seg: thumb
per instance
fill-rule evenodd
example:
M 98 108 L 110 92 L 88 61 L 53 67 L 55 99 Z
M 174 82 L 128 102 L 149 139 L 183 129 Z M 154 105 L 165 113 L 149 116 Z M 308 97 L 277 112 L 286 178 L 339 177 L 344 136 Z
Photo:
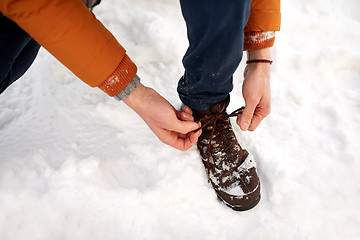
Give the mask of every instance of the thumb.
M 240 117 L 240 120 L 239 117 L 237 122 L 241 129 L 244 131 L 248 130 L 249 127 L 252 120 L 256 105 L 252 104 L 246 104 L 246 105 Z
M 195 130 L 201 127 L 201 123 L 197 123 L 192 121 L 184 121 L 176 119 L 172 125 L 170 130 L 178 132 L 184 134 L 186 134 Z

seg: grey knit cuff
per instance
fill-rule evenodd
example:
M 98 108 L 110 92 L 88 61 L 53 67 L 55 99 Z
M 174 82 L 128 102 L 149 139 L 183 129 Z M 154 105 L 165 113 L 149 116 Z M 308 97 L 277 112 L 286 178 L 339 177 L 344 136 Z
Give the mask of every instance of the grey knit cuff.
M 127 86 L 119 93 L 115 96 L 113 97 L 117 100 L 121 101 L 131 94 L 136 88 L 139 84 L 140 83 L 140 79 L 137 74 L 135 76 Z

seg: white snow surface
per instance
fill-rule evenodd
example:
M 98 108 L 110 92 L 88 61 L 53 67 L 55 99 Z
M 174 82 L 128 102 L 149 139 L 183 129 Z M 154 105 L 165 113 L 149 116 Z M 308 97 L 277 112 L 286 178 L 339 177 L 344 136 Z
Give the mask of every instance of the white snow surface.
M 241 132 L 238 127 L 234 128 L 241 144 L 251 152 L 256 160 L 261 181 L 262 199 L 258 206 L 248 212 L 236 212 L 219 202 L 207 179 L 200 157 L 195 146 L 186 152 L 181 152 L 161 143 L 140 118 L 124 104 L 84 84 L 43 49 L 27 73 L 0 96 L 0 240 L 41 239 L 240 239 L 359 239 L 360 233 L 360 41 L 360 2 L 356 0 L 344 2 L 332 0 L 302 1 L 282 1 L 282 29 L 276 36 L 275 46 L 272 50 L 274 63 L 272 67 L 272 112 L 255 132 Z M 162 0 L 105 0 L 95 10 L 95 14 L 113 33 L 139 67 L 139 74 L 143 84 L 153 87 L 177 108 L 181 105 L 176 92 L 177 81 L 183 72 L 181 60 L 187 46 L 186 30 L 178 1 Z M 235 76 L 235 87 L 231 97 L 229 112 L 244 104 L 241 94 L 242 72 L 245 66 L 242 61 Z

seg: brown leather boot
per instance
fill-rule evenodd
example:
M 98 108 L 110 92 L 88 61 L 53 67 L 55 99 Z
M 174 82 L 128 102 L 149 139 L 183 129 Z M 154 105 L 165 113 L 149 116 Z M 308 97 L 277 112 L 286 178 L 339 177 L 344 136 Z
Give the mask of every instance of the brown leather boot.
M 256 164 L 251 154 L 241 147 L 238 142 L 233 131 L 229 120 L 229 116 L 235 116 L 242 112 L 242 108 L 230 115 L 226 113 L 226 107 L 229 105 L 230 97 L 212 106 L 207 110 L 201 111 L 197 110 L 193 110 L 193 114 L 196 121 L 201 121 L 202 125 L 202 133 L 198 140 L 197 145 L 201 155 L 202 160 L 208 175 L 208 179 L 211 183 L 219 199 L 223 201 L 228 206 L 237 211 L 242 211 L 250 209 L 257 205 L 260 200 L 260 183 L 256 169 Z

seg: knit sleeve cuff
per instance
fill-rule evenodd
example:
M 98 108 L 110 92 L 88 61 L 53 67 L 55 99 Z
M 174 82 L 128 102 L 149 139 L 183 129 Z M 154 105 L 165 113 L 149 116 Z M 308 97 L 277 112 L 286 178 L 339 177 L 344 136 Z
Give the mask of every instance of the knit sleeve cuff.
M 121 101 L 131 94 L 136 88 L 139 84 L 140 83 L 140 79 L 137 74 L 135 76 L 129 84 L 119 93 L 115 96 L 113 97 L 117 100 Z
M 107 94 L 112 97 L 116 96 L 118 94 L 133 80 L 135 76 L 137 71 L 137 67 L 136 66 L 127 55 L 125 55 L 118 66 L 117 67 L 114 71 L 99 87 L 102 90 Z
M 275 31 L 262 31 L 256 32 L 258 31 L 254 32 L 245 32 L 244 41 L 244 51 L 247 50 L 256 49 L 260 49 L 272 47 L 274 45 L 275 37 Z

